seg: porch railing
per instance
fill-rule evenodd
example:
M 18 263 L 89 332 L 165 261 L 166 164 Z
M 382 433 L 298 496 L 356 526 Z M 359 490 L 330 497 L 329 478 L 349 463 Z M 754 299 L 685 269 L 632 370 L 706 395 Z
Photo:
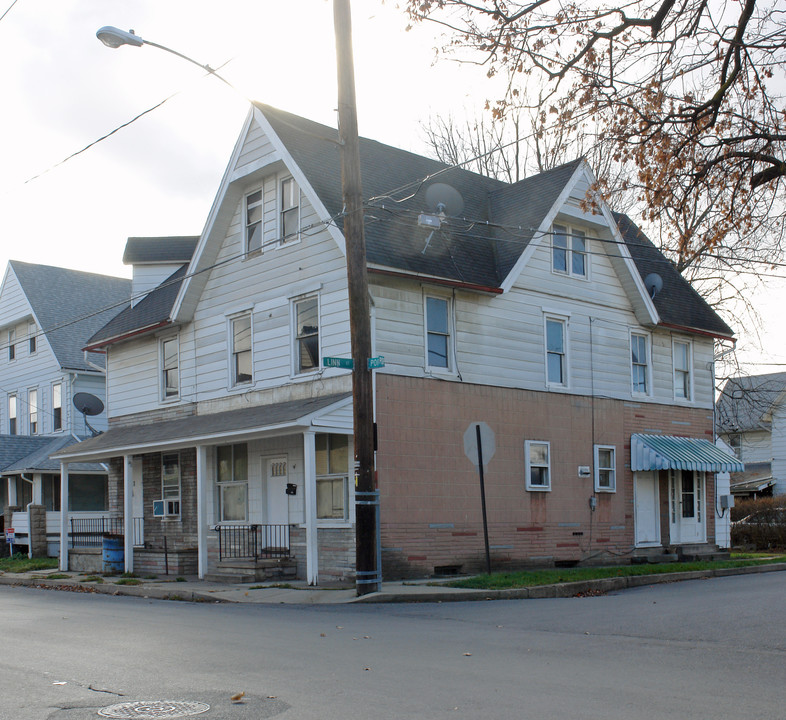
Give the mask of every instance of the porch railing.
M 70 528 L 71 547 L 101 547 L 103 535 L 108 534 L 123 535 L 123 517 L 92 517 L 90 518 L 70 518 Z
M 219 560 L 232 559 L 251 559 L 288 557 L 290 549 L 290 526 L 285 524 L 253 524 L 251 525 L 220 525 L 215 527 L 219 540 Z

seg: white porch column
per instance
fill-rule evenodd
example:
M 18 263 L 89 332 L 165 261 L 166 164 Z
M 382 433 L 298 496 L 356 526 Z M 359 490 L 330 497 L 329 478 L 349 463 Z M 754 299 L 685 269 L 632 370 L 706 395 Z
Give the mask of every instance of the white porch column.
M 42 479 L 40 472 L 35 474 L 31 475 L 32 485 L 32 504 L 43 504 Z
M 69 527 L 69 496 L 68 463 L 62 461 L 60 465 L 61 485 L 60 540 L 60 551 L 59 555 L 60 559 L 59 569 L 64 572 L 68 571 Z
M 7 480 L 8 494 L 8 505 L 18 505 L 17 490 L 16 478 L 13 476 L 8 476 Z
M 303 453 L 305 517 L 306 525 L 306 566 L 307 580 L 310 585 L 318 585 L 318 541 L 317 518 L 316 479 L 315 444 L 315 432 L 306 430 L 303 434 Z
M 196 449 L 196 478 L 197 500 L 197 533 L 198 563 L 198 579 L 204 579 L 208 568 L 207 537 L 207 499 L 206 495 L 207 475 L 207 446 L 199 445 Z
M 124 485 L 123 508 L 124 546 L 124 554 L 125 572 L 129 573 L 133 572 L 134 562 L 133 551 L 133 471 L 132 456 L 126 454 L 123 459 L 123 477 Z

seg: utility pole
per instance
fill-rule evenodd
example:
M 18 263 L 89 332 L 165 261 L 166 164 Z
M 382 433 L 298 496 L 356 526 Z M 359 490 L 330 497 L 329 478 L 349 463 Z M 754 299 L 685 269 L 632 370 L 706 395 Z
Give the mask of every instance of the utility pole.
M 351 29 L 350 0 L 334 0 L 334 18 L 337 59 L 339 137 L 342 151 L 342 184 L 344 208 L 344 234 L 346 249 L 351 343 L 353 364 L 352 379 L 353 393 L 354 449 L 356 464 L 356 588 L 359 596 L 380 590 L 381 570 L 378 566 L 377 537 L 378 494 L 375 487 L 372 376 L 368 363 L 371 356 L 371 333 L 358 134 Z

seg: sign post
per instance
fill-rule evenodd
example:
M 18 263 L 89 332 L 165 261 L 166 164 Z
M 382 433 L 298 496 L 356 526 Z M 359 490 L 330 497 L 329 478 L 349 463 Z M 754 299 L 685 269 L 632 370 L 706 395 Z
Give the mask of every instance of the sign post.
M 6 541 L 9 546 L 9 556 L 13 557 L 13 546 L 15 537 L 15 533 L 14 528 L 7 528 L 5 531 L 5 535 Z
M 489 545 L 484 476 L 484 465 L 488 463 L 496 451 L 494 431 L 484 422 L 474 422 L 466 429 L 464 436 L 464 445 L 465 453 L 472 463 L 478 467 L 480 486 L 486 562 L 487 574 L 491 574 L 490 550 Z M 485 449 L 485 463 L 484 462 L 484 445 Z

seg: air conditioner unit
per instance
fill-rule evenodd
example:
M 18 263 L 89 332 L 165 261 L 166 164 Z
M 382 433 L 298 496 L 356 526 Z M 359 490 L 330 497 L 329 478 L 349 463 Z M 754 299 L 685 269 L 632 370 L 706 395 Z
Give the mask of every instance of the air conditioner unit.
M 174 500 L 168 499 L 162 499 L 153 501 L 153 517 L 159 517 L 180 516 L 180 503 L 179 499 Z

